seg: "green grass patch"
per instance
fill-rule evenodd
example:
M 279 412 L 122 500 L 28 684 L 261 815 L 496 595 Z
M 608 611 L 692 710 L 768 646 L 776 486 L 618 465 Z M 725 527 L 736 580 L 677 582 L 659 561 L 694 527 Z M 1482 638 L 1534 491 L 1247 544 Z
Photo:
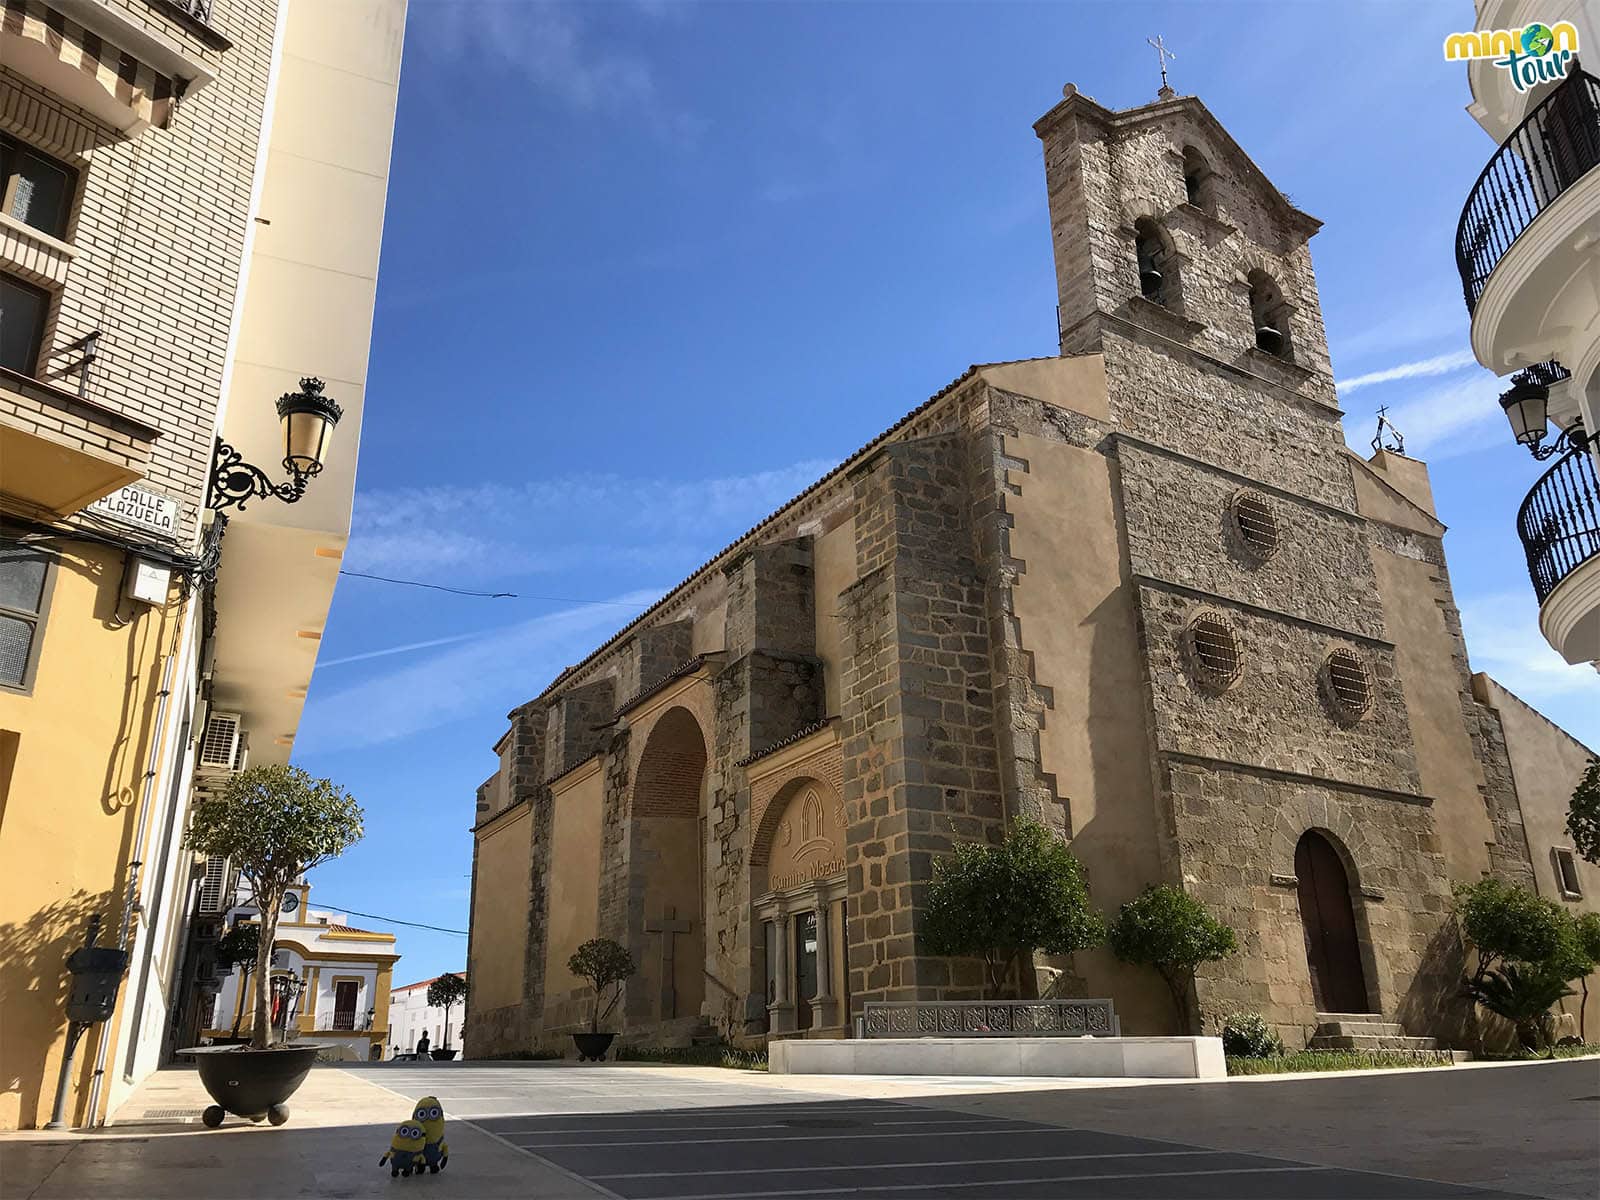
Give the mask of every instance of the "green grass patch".
M 1522 1050 L 1512 1053 L 1485 1053 L 1478 1057 L 1484 1061 L 1540 1061 L 1553 1059 L 1572 1059 L 1600 1055 L 1600 1044 L 1557 1046 L 1548 1051 L 1532 1051 Z
M 1448 1050 L 1415 1055 L 1372 1051 L 1340 1050 L 1308 1050 L 1295 1053 L 1262 1058 L 1226 1057 L 1228 1076 L 1427 1067 L 1452 1065 L 1453 1060 Z
M 739 1070 L 767 1071 L 768 1057 L 765 1050 L 746 1050 L 724 1045 L 706 1045 L 708 1046 L 667 1047 L 621 1046 L 615 1053 L 615 1061 L 652 1062 L 679 1065 L 708 1066 Z

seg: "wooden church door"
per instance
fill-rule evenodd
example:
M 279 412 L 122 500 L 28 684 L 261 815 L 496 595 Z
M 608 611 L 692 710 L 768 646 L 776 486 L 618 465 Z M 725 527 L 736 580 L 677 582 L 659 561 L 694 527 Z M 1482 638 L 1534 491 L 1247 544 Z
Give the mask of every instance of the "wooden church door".
M 1326 839 L 1314 832 L 1307 832 L 1296 847 L 1295 862 L 1299 903 L 1316 1008 L 1321 1013 L 1366 1013 L 1369 1007 L 1347 874 L 1336 852 Z

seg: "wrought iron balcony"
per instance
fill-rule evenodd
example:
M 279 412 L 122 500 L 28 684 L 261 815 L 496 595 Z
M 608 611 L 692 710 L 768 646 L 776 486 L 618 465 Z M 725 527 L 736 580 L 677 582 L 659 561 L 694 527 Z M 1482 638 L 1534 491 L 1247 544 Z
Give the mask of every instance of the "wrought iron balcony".
M 1468 312 L 1473 312 L 1491 274 L 1519 235 L 1546 209 L 1600 161 L 1600 80 L 1574 67 L 1567 79 L 1553 90 L 1508 137 L 1484 169 L 1470 193 L 1459 220 L 1456 242 L 1457 262 Z
M 1594 458 L 1588 445 L 1581 445 L 1565 454 L 1539 479 L 1522 504 L 1517 519 L 1518 532 L 1524 546 L 1531 580 L 1541 605 L 1557 586 L 1582 564 L 1600 554 L 1600 488 Z

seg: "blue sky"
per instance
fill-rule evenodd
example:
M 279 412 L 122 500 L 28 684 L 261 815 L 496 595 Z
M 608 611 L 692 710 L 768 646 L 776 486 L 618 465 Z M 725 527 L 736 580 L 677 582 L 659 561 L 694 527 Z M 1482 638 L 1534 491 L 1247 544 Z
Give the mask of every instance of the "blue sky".
M 1054 353 L 1054 279 L 1039 147 L 1030 127 L 1070 82 L 1111 108 L 1152 101 L 1160 79 L 1146 37 L 1160 32 L 1175 51 L 1173 86 L 1201 97 L 1270 177 L 1326 226 L 1312 243 L 1350 444 L 1365 449 L 1378 403 L 1388 404 L 1411 453 L 1428 460 L 1473 661 L 1588 742 L 1600 746 L 1600 678 L 1564 665 L 1542 640 L 1512 516 L 1541 467 L 1510 443 L 1493 378 L 1472 364 L 1452 245 L 1460 205 L 1494 147 L 1467 115 L 1464 72 L 1439 54 L 1443 34 L 1471 24 L 1471 4 L 1330 3 L 776 4 L 411 0 L 349 569 L 520 595 L 518 599 L 472 599 L 348 578 L 339 584 L 295 759 L 350 786 L 369 814 L 365 843 L 315 875 L 313 903 L 466 929 L 474 789 L 491 771 L 505 715 L 749 525 L 974 363 Z M 401 929 L 398 979 L 419 979 L 465 964 L 465 938 Z

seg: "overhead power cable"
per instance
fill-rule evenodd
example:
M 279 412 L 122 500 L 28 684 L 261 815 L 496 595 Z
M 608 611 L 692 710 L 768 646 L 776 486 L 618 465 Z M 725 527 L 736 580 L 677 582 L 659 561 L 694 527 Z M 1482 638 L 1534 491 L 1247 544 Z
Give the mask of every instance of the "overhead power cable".
M 582 599 L 542 595 L 525 595 L 508 592 L 491 592 L 468 590 L 418 581 L 399 579 L 342 569 L 338 574 L 404 586 L 419 587 L 473 597 L 486 598 L 519 598 L 587 606 L 613 606 L 640 609 L 649 608 L 649 604 L 641 603 Z
M 467 931 L 452 929 L 391 918 L 381 915 L 362 912 L 333 903 L 328 903 L 328 909 L 352 916 L 361 917 L 386 923 L 460 936 L 469 936 Z M 319 899 L 318 905 L 326 903 Z

